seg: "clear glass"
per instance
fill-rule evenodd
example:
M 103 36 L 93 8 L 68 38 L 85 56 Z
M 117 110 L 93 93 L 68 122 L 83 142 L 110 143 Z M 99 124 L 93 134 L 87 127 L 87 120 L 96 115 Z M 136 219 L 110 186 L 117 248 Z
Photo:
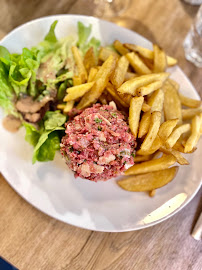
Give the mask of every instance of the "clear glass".
M 184 41 L 184 47 L 185 55 L 186 59 L 190 61 L 196 65 L 198 67 L 202 67 L 202 4 L 199 9 L 196 17 L 193 24 Z
M 80 14 L 93 16 L 101 18 L 107 18 L 119 16 L 121 14 L 129 7 L 131 0 L 78 0 L 72 7 L 69 12 L 69 13 L 76 14 Z

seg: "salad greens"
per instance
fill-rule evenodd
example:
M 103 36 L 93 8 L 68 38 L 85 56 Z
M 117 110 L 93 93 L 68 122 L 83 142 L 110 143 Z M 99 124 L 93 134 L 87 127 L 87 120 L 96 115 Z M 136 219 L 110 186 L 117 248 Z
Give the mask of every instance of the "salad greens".
M 83 56 L 90 47 L 93 47 L 95 55 L 98 55 L 98 50 L 100 46 L 100 41 L 90 36 L 92 28 L 92 24 L 87 27 L 82 23 L 78 21 L 78 40 L 73 36 L 68 36 L 58 40 L 55 34 L 55 29 L 58 22 L 57 20 L 52 23 L 49 31 L 44 38 L 38 45 L 31 48 L 23 48 L 21 54 L 15 53 L 11 53 L 4 47 L 0 45 L 0 105 L 4 110 L 6 114 L 13 115 L 21 120 L 26 131 L 25 140 L 31 144 L 34 148 L 33 159 L 33 164 L 37 161 L 46 161 L 53 160 L 56 152 L 60 147 L 60 142 L 61 138 L 64 134 L 64 125 L 67 120 L 67 116 L 56 110 L 57 104 L 63 100 L 67 88 L 72 86 L 72 79 L 74 75 L 75 64 L 71 48 L 73 46 L 78 46 Z M 38 105 L 41 101 L 43 106 L 40 106 L 38 111 L 34 112 L 30 110 L 28 105 L 24 108 L 24 102 L 31 99 L 32 104 Z M 38 116 L 40 113 L 40 119 L 32 123 L 27 121 L 27 119 L 33 119 L 29 116 Z

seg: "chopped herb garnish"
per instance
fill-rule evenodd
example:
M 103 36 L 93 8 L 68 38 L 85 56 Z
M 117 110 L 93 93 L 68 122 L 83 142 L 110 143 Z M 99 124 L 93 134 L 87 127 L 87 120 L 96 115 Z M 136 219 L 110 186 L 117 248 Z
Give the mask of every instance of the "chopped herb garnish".
M 96 118 L 95 117 L 95 122 L 98 123 L 102 123 L 102 119 Z
M 72 150 L 74 150 L 72 146 L 70 148 L 69 146 L 69 151 L 72 152 L 74 151 Z
M 112 112 L 111 114 L 115 119 L 117 116 L 117 114 Z
M 98 126 L 98 130 L 101 131 L 102 131 L 102 127 L 100 126 Z
M 128 162 L 124 161 L 123 164 L 124 165 Z
M 131 153 L 131 155 L 134 159 L 135 156 L 135 153 Z

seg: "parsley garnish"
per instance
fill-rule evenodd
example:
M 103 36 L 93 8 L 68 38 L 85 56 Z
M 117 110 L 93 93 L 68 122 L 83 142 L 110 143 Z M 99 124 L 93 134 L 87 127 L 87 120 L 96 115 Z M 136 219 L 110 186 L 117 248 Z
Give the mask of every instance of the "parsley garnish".
M 116 118 L 117 116 L 117 114 L 115 113 L 111 113 L 112 116 Z
M 98 130 L 101 131 L 102 131 L 102 127 L 100 126 L 98 126 Z
M 98 123 L 102 123 L 102 119 L 96 118 L 95 117 L 95 122 Z

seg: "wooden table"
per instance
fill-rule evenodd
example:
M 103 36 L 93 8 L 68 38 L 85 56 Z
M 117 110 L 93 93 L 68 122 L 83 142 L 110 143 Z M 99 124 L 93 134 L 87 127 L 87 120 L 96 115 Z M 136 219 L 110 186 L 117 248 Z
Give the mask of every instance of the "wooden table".
M 200 270 L 202 264 L 201 243 L 194 240 L 190 235 L 191 230 L 202 208 L 201 194 L 202 196 L 202 189 L 195 197 L 190 204 L 172 218 L 156 226 L 140 231 L 121 233 L 102 233 L 84 230 L 63 223 L 49 217 L 35 209 L 21 198 L 8 184 L 4 178 L 0 175 L 0 255 L 7 259 L 20 269 L 28 270 L 43 269 L 49 270 L 84 269 L 122 269 L 153 270 L 157 269 L 188 270 Z M 121 17 L 112 19 L 118 24 L 132 29 L 162 46 L 169 54 L 178 58 L 180 67 L 184 70 L 200 94 L 202 94 L 202 86 L 201 82 L 202 70 L 195 67 L 185 60 L 182 45 L 183 40 L 197 11 L 197 7 L 188 5 L 179 0 L 166 1 L 158 0 L 145 0 L 143 1 L 132 1 L 130 7 Z M 82 9 L 78 1 L 70 0 L 28 1 L 24 0 L 16 1 L 12 0 L 8 1 L 1 0 L 0 34 L 3 35 L 18 25 L 35 18 L 56 13 L 87 13 L 88 9 Z

